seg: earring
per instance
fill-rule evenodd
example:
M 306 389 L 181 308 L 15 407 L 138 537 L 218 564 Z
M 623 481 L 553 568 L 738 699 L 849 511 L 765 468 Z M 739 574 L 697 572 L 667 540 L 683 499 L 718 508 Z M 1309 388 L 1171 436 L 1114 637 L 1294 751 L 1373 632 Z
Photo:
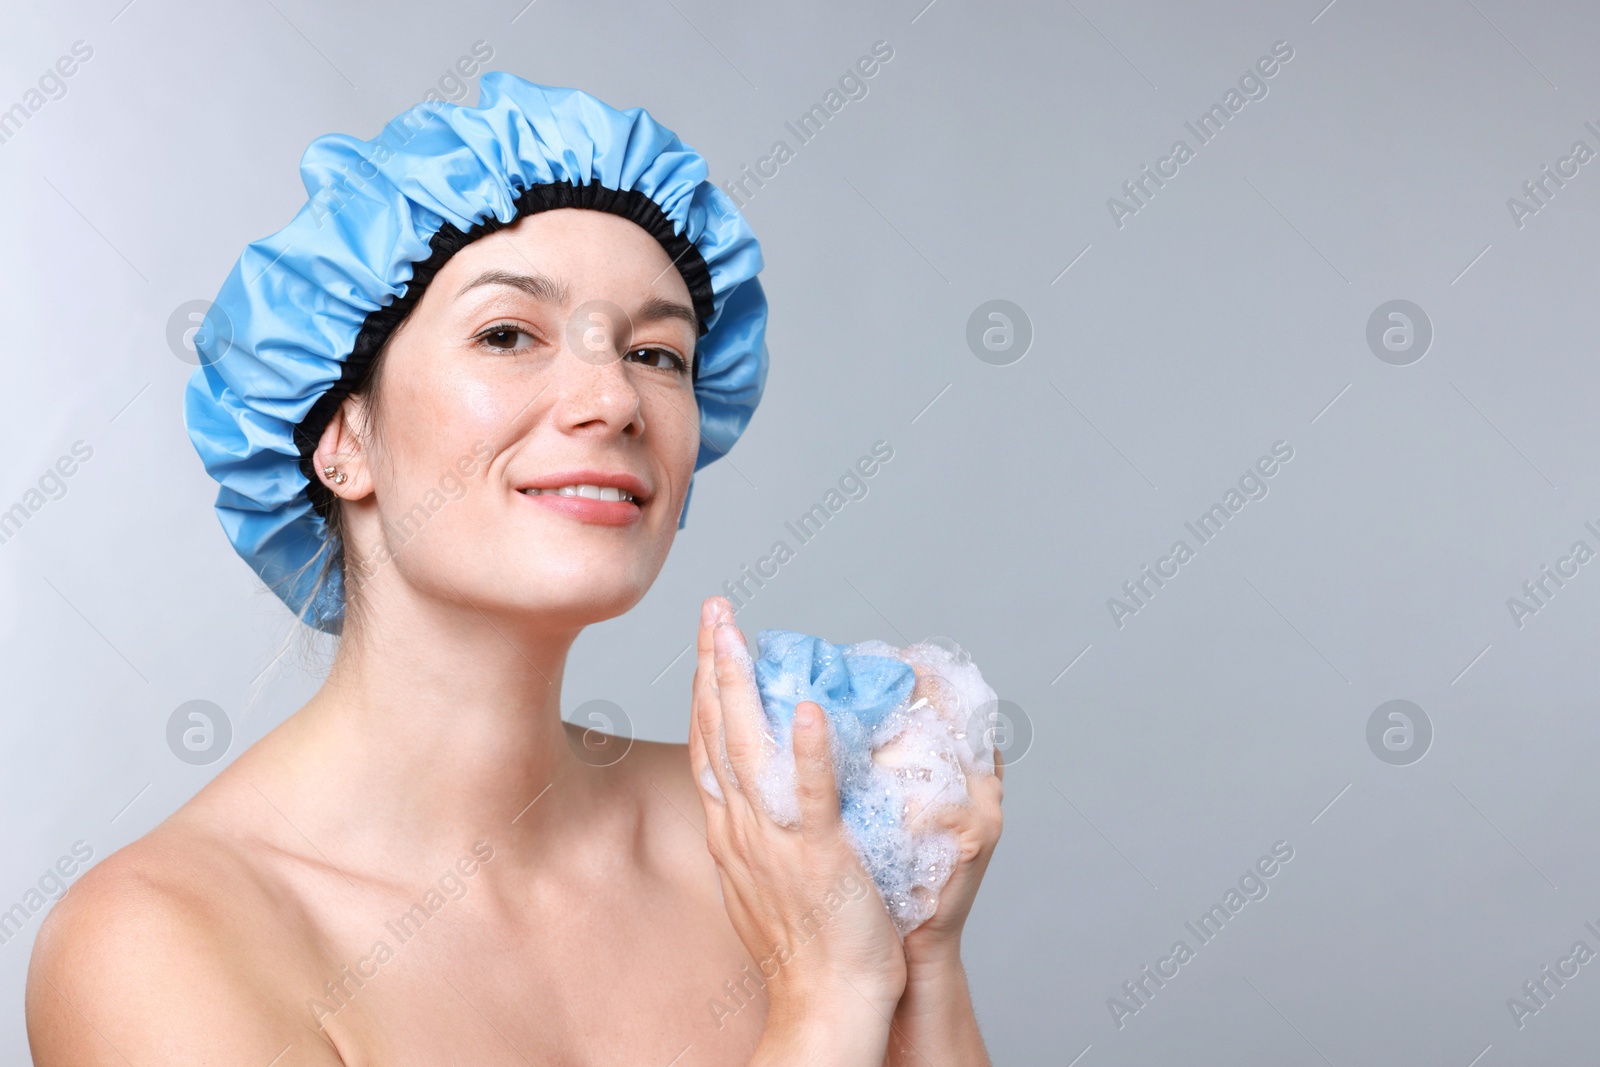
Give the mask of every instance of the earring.
M 330 480 L 336 484 L 343 484 L 347 479 L 347 475 L 339 470 L 336 466 L 329 465 L 322 468 L 322 473 Z

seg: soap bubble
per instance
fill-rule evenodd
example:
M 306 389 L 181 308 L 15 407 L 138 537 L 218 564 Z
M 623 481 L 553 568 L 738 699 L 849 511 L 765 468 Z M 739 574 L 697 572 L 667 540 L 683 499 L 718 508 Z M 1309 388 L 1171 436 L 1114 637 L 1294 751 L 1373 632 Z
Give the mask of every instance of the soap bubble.
M 924 701 L 954 717 L 960 716 L 964 708 L 964 699 L 956 686 L 939 675 L 925 670 L 917 675 L 911 698 L 913 704 L 919 701 Z
M 942 635 L 935 635 L 924 639 L 920 644 L 933 646 L 945 650 L 959 664 L 965 665 L 971 662 L 970 654 L 957 642 L 952 638 Z

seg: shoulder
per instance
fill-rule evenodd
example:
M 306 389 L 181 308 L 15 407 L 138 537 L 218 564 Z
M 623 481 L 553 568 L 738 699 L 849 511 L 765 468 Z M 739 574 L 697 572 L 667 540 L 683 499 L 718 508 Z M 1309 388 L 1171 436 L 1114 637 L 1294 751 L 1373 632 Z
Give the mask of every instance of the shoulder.
M 701 825 L 701 801 L 693 777 L 687 744 L 635 740 L 624 761 L 637 789 L 653 794 L 656 802 L 667 801 L 695 815 L 694 822 Z
M 102 861 L 77 881 L 46 917 L 35 944 L 27 981 L 27 1026 L 37 1065 L 149 1062 L 184 1064 L 231 1060 L 268 1063 L 289 1045 L 295 1050 L 277 1065 L 340 1063 L 328 1042 L 293 1021 L 293 1015 L 276 1004 L 269 970 L 253 967 L 249 927 L 240 920 L 257 888 L 226 847 L 191 828 L 167 824 Z
M 655 854 L 670 861 L 670 865 L 699 883 L 713 870 L 705 844 L 706 818 L 700 791 L 694 779 L 687 745 L 636 740 L 618 767 L 644 816 L 641 827 Z

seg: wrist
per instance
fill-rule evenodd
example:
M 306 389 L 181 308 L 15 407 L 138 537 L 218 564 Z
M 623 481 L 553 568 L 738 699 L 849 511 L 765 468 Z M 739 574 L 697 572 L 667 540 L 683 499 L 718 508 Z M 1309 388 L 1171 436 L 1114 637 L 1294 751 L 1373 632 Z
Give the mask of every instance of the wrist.
M 957 947 L 921 952 L 913 959 L 908 952 L 907 984 L 895 1010 L 896 1021 L 926 1016 L 944 1016 L 962 1005 L 970 1003 L 970 993 L 966 973 Z
M 922 953 L 917 964 L 908 963 L 908 979 L 905 991 L 895 1010 L 886 1067 L 928 1067 L 932 1064 L 988 1067 L 990 1062 L 981 1041 L 966 975 L 957 950 L 942 950 L 936 954 Z
M 803 996 L 789 996 L 771 1001 L 762 1037 L 753 1064 L 880 1064 L 887 1050 L 892 1004 L 884 1010 L 863 996 L 845 990 L 843 994 L 813 992 Z
M 935 934 L 922 928 L 910 932 L 903 941 L 908 970 L 939 971 L 953 967 L 961 969 L 961 932 Z
M 787 1026 L 802 1026 L 812 1020 L 876 1021 L 885 1022 L 904 993 L 904 981 L 892 989 L 859 980 L 841 980 L 831 981 L 812 981 L 802 986 L 790 984 L 778 989 L 769 983 L 768 1020 Z

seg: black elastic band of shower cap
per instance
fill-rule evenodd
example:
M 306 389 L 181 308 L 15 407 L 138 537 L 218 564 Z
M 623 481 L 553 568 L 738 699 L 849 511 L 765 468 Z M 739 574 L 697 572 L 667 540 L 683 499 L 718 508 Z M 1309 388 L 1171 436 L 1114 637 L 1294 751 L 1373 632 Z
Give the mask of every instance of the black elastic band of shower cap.
M 359 392 L 371 373 L 373 363 L 396 328 L 408 316 L 436 274 L 454 254 L 475 240 L 507 227 L 526 216 L 559 208 L 582 208 L 608 212 L 632 221 L 657 240 L 685 281 L 698 319 L 700 335 L 704 335 L 714 308 L 710 271 L 699 251 L 688 237 L 675 233 L 671 220 L 650 197 L 636 190 L 614 190 L 595 183 L 583 185 L 562 181 L 531 186 L 519 195 L 512 218 L 504 223 L 491 215 L 464 232 L 447 221 L 430 241 L 428 258 L 413 264 L 413 274 L 403 293 L 387 305 L 368 314 L 342 367 L 340 377 L 314 404 L 294 432 L 301 470 L 308 481 L 307 492 L 317 512 L 327 519 L 334 497 L 318 477 L 312 457 L 322 434 L 337 408 L 350 393 Z M 698 378 L 699 360 L 692 359 L 693 377 Z

